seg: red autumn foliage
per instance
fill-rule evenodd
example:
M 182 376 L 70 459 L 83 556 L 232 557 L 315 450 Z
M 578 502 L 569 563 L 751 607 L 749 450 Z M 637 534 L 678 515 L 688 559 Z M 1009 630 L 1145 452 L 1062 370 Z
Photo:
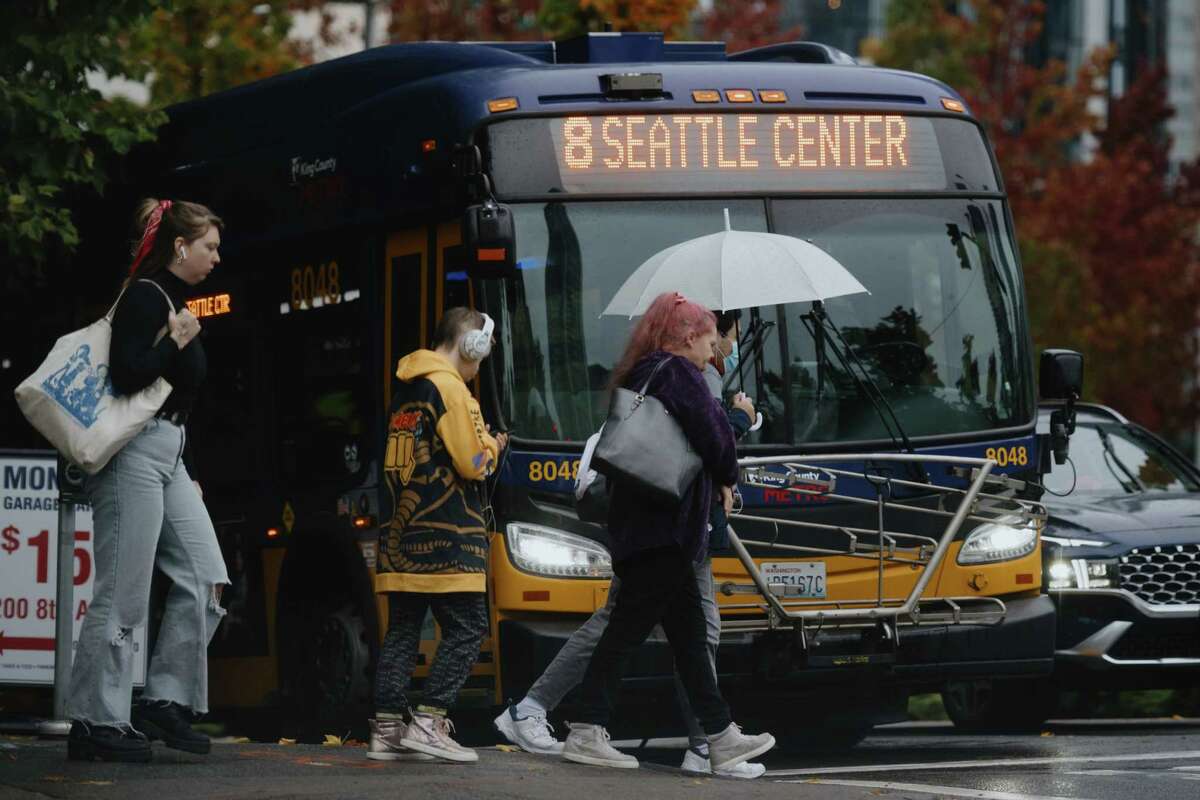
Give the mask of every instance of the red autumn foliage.
M 726 42 L 728 53 L 801 38 L 802 29 L 797 26 L 783 28 L 781 24 L 782 0 L 714 0 L 712 7 L 700 20 L 701 39 Z
M 1046 4 L 1024 0 L 972 0 L 973 15 L 958 15 L 938 0 L 892 0 L 887 38 L 868 48 L 875 61 L 887 66 L 914 69 L 942 78 L 960 92 L 989 133 L 1003 173 L 1020 240 L 1036 346 L 1071 346 L 1087 356 L 1085 399 L 1106 403 L 1148 426 L 1180 438 L 1191 435 L 1198 417 L 1196 378 L 1198 309 L 1200 305 L 1200 166 L 1186 166 L 1178 177 L 1169 176 L 1169 143 L 1162 126 L 1173 112 L 1166 103 L 1164 70 L 1143 65 L 1127 94 L 1110 102 L 1104 119 L 1090 113 L 1093 101 L 1103 99 L 1111 50 L 1097 50 L 1071 78 L 1061 62 L 1034 65 L 1024 58 L 1041 32 Z

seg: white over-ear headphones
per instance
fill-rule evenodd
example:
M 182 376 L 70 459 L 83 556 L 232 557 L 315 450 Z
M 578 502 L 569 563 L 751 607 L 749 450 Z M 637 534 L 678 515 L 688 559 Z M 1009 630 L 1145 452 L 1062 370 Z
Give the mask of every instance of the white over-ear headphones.
M 470 361 L 481 361 L 491 353 L 491 342 L 494 329 L 494 322 L 490 316 L 481 312 L 484 320 L 483 328 L 470 330 L 465 333 L 460 341 L 459 347 L 461 356 Z

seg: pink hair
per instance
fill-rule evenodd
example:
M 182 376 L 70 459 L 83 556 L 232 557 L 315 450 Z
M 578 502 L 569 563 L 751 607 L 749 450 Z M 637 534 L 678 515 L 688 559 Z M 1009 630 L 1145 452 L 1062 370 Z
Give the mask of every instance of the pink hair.
M 683 347 L 691 337 L 716 329 L 716 317 L 711 311 L 676 292 L 665 292 L 656 297 L 631 333 L 625 350 L 613 371 L 610 383 L 612 387 L 621 387 L 636 363 L 648 354 L 657 350 L 673 350 Z

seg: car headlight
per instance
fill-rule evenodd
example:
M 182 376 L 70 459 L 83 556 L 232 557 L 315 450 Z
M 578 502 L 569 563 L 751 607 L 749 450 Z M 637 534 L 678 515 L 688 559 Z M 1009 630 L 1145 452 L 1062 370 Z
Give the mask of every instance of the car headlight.
M 980 526 L 969 534 L 959 552 L 956 562 L 960 565 L 990 563 L 1015 559 L 1028 555 L 1036 549 L 1038 532 L 1033 522 L 1021 527 L 999 523 L 989 523 Z
M 1048 579 L 1046 583 L 1049 590 L 1080 588 L 1078 589 L 1098 589 L 1115 588 L 1119 585 L 1118 562 L 1114 559 L 1072 559 L 1068 560 L 1055 560 L 1048 565 L 1046 571 Z
M 545 576 L 579 578 L 609 578 L 613 576 L 611 556 L 603 545 L 581 536 L 541 525 L 513 522 L 506 526 L 506 539 L 509 556 L 515 566 L 524 571 Z

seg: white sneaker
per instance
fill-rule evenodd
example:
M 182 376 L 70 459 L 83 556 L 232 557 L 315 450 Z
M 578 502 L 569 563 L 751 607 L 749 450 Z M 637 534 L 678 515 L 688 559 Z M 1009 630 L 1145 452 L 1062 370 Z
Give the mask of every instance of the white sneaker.
M 517 717 L 517 709 L 515 705 L 509 705 L 494 721 L 494 726 L 498 733 L 512 744 L 529 753 L 551 755 L 561 755 L 565 745 L 554 738 L 552 728 L 544 715 L 521 717 Z
M 409 750 L 400 744 L 408 727 L 402 720 L 386 719 L 370 719 L 370 737 L 367 758 L 372 760 L 391 761 L 433 761 L 434 756 Z
M 416 713 L 399 744 L 408 749 L 451 761 L 464 763 L 477 762 L 479 757 L 475 751 L 461 746 L 451 738 L 450 734 L 454 729 L 451 721 L 443 716 L 421 713 Z
M 775 744 L 775 738 L 768 733 L 749 736 L 743 734 L 736 723 L 732 723 L 719 734 L 708 737 L 711 763 L 714 772 L 720 773 L 724 771 L 731 770 L 739 764 L 745 762 L 770 750 Z
M 713 774 L 708 756 L 689 748 L 686 752 L 681 768 L 684 773 L 706 775 Z M 743 779 L 756 779 L 765 774 L 766 769 L 764 765 L 757 763 L 741 762 L 731 769 L 722 770 L 714 774 L 723 777 Z
M 617 768 L 638 768 L 639 764 L 636 758 L 618 751 L 609 744 L 610 737 L 605 728 L 599 725 L 576 723 L 567 723 L 571 731 L 564 744 L 563 759 L 576 763 Z

